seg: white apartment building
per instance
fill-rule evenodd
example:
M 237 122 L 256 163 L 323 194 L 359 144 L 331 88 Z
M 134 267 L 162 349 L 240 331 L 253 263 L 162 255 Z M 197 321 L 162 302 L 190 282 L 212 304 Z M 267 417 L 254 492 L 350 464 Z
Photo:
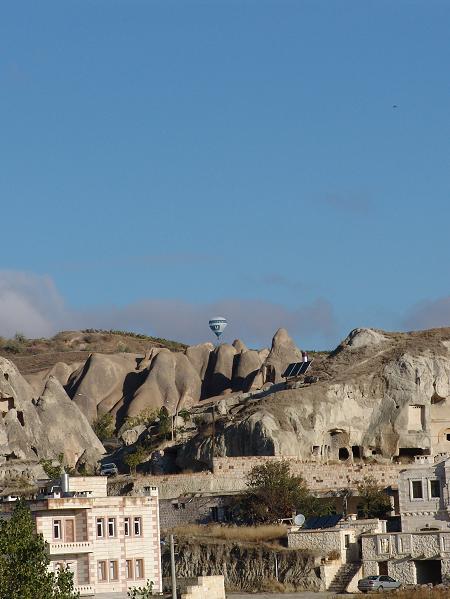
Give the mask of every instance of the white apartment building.
M 107 477 L 69 477 L 62 481 L 64 490 L 53 487 L 52 492 L 45 491 L 29 504 L 38 531 L 49 544 L 50 568 L 55 570 L 62 565 L 67 565 L 74 573 L 75 588 L 85 597 L 101 596 L 118 599 L 126 596 L 129 589 L 135 586 L 144 586 L 147 580 L 153 581 L 153 590 L 158 593 L 162 591 L 158 490 L 150 487 L 148 496 L 137 497 L 121 496 L 107 496 Z M 3 513 L 12 511 L 13 503 L 5 502 L 0 508 Z

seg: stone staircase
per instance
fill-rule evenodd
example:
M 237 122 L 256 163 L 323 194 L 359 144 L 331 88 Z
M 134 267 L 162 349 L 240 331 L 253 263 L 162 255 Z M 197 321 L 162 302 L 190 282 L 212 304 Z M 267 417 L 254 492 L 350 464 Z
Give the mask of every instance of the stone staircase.
M 326 590 L 336 593 L 343 593 L 346 591 L 347 587 L 358 571 L 361 566 L 361 562 L 351 562 L 342 564 L 333 579 L 328 589 Z

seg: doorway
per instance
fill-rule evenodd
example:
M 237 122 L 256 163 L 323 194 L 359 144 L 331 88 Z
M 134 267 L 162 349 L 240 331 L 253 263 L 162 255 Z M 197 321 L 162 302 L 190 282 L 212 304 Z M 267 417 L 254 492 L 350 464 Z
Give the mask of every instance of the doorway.
M 442 583 L 441 562 L 440 560 L 422 560 L 420 561 L 415 561 L 416 577 L 417 584 L 428 584 L 430 583 L 434 585 L 440 584 Z

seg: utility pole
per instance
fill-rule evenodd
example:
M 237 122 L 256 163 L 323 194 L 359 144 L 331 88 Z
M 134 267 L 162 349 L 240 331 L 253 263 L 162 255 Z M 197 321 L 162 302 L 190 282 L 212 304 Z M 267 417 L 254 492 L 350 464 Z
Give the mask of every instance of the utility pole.
M 216 457 L 215 456 L 215 436 L 216 432 L 215 419 L 215 405 L 213 402 L 212 409 L 212 458 Z
M 172 599 L 177 599 L 177 587 L 176 576 L 175 559 L 174 542 L 174 538 L 172 533 L 170 536 L 170 550 L 171 568 L 171 572 L 172 594 Z

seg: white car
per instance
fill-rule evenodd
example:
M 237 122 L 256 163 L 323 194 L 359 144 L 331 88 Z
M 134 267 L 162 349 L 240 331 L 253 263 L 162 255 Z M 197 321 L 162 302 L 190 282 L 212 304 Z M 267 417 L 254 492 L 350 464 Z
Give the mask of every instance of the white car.
M 118 469 L 115 463 L 108 463 L 101 466 L 100 475 L 105 476 L 114 476 L 118 475 Z
M 369 576 L 358 581 L 358 588 L 362 593 L 366 593 L 369 591 L 376 591 L 380 592 L 386 590 L 390 590 L 399 588 L 402 584 L 389 576 L 385 575 L 379 575 L 377 576 Z

